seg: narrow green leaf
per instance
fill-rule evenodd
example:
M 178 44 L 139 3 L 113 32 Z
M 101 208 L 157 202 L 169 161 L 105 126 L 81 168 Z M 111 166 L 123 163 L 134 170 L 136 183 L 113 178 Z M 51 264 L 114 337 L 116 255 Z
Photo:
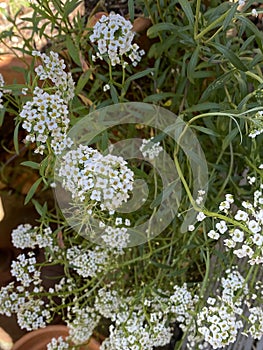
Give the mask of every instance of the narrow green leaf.
M 226 29 L 229 25 L 236 13 L 237 12 L 238 2 L 236 4 L 232 4 L 232 8 L 230 10 L 223 23 L 223 30 L 227 30 Z
M 32 202 L 34 205 L 36 210 L 41 217 L 45 216 L 43 214 L 43 208 L 38 201 L 37 201 L 33 199 L 32 198 Z
M 29 167 L 33 169 L 39 169 L 40 165 L 41 164 L 31 161 L 25 161 L 21 163 L 21 165 Z
M 2 125 L 4 120 L 5 112 L 5 108 L 1 108 L 0 111 L 0 128 Z
M 19 154 L 19 147 L 18 134 L 20 123 L 20 121 L 16 126 L 14 130 L 13 140 L 14 144 L 14 149 L 15 147 L 16 154 Z
M 234 72 L 230 71 L 222 75 L 210 84 L 209 85 L 205 91 L 204 91 L 202 96 L 201 97 L 200 101 L 202 101 L 207 100 L 210 96 L 210 94 L 216 90 L 221 88 L 228 80 L 230 75 L 234 74 L 232 73 Z
M 27 195 L 24 202 L 25 205 L 28 204 L 31 199 L 35 193 L 39 185 L 42 181 L 42 178 L 39 178 L 31 187 L 27 194 Z
M 143 102 L 148 103 L 152 102 L 156 102 L 169 98 L 175 97 L 177 95 L 174 93 L 166 92 L 168 93 L 163 92 L 165 93 L 154 94 L 150 95 L 145 98 L 144 98 Z
M 226 47 L 221 44 L 217 43 L 210 44 L 213 46 L 227 59 L 238 69 L 244 71 L 248 71 L 248 67 L 242 62 L 234 52 L 230 49 Z
M 183 113 L 185 113 L 201 111 L 210 110 L 208 111 L 214 110 L 218 110 L 220 109 L 220 105 L 218 103 L 210 102 L 205 102 L 193 106 L 183 111 Z
M 114 104 L 118 104 L 119 103 L 118 94 L 116 88 L 115 89 L 114 85 L 111 84 L 110 88 L 110 92 L 112 100 L 114 103 Z
M 134 0 L 128 0 L 128 9 L 131 22 L 135 21 L 134 20 Z
M 149 38 L 153 38 L 158 36 L 159 32 L 164 31 L 176 31 L 176 27 L 177 28 L 174 24 L 165 22 L 163 23 L 159 23 L 154 25 L 147 30 L 147 35 Z
M 155 71 L 155 69 L 153 68 L 149 68 L 147 69 L 142 71 L 134 74 L 127 79 L 127 81 L 132 81 L 143 77 Z
M 124 91 L 127 91 L 131 82 L 135 80 L 143 77 L 155 71 L 155 69 L 153 68 L 149 68 L 145 70 L 134 74 L 127 79 L 124 85 Z
M 190 24 L 193 25 L 194 23 L 194 17 L 192 9 L 190 5 L 190 2 L 187 0 L 178 0 L 178 1 L 180 4 Z
M 222 136 L 220 135 L 214 131 L 208 128 L 200 126 L 193 126 L 195 125 L 191 126 L 191 128 L 193 128 L 197 130 L 202 132 L 203 133 L 213 136 L 218 137 Z
M 76 89 L 75 90 L 75 94 L 78 95 L 83 89 L 89 80 L 92 73 L 92 70 L 90 69 L 86 71 L 80 76 L 80 77 L 77 83 Z
M 81 66 L 81 64 L 79 56 L 79 50 L 75 45 L 71 38 L 67 34 L 66 39 L 66 45 L 69 53 L 74 62 L 79 66 Z
M 70 14 L 82 3 L 82 1 L 78 1 L 74 0 L 75 1 L 66 1 L 64 4 L 64 13 L 63 18 L 67 18 L 69 15 Z
M 222 145 L 222 148 L 225 149 L 227 148 L 234 138 L 235 138 L 239 131 L 238 128 L 236 128 L 232 130 L 225 138 Z
M 189 63 L 187 67 L 187 76 L 190 82 L 193 83 L 194 83 L 194 78 L 193 80 L 194 72 L 198 62 L 199 52 L 199 46 L 197 46 L 192 55 L 190 59 Z

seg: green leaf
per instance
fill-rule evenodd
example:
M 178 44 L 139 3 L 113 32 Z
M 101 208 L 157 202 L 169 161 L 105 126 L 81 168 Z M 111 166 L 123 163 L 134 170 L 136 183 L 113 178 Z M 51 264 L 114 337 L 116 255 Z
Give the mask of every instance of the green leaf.
M 128 6 L 129 16 L 132 23 L 134 20 L 134 0 L 128 0 Z
M 236 128 L 232 130 L 225 138 L 222 144 L 222 148 L 225 149 L 226 149 L 236 136 L 237 135 L 239 131 L 238 128 Z
M 40 164 L 32 161 L 25 161 L 21 163 L 21 165 L 29 167 L 33 169 L 37 169 L 38 170 L 40 166 Z
M 34 203 L 35 208 L 38 213 L 42 218 L 46 215 L 47 211 L 47 205 L 46 201 L 42 207 L 41 204 L 37 201 L 33 199 L 32 200 L 33 205 Z
M 173 31 L 175 32 L 177 27 L 174 24 L 165 22 L 163 23 L 159 23 L 154 25 L 147 30 L 147 35 L 149 38 L 153 38 L 158 36 L 159 32 L 164 31 Z
M 18 134 L 20 123 L 20 121 L 16 126 L 14 130 L 13 140 L 16 153 L 17 154 L 19 154 L 19 147 Z
M 90 69 L 86 71 L 80 76 L 80 77 L 77 84 L 75 91 L 75 94 L 78 95 L 83 89 L 89 80 L 92 73 L 92 70 Z
M 5 114 L 5 110 L 6 109 L 2 108 L 0 110 L 0 128 L 2 126 L 4 119 Z
M 183 113 L 195 112 L 199 111 L 210 110 L 208 111 L 219 109 L 220 107 L 221 106 L 217 103 L 211 102 L 205 102 L 193 106 L 183 111 Z
M 217 49 L 220 53 L 234 65 L 234 67 L 240 70 L 244 71 L 248 71 L 248 67 L 242 62 L 232 50 L 218 43 L 209 44 L 211 45 Z
M 191 6 L 190 7 L 190 2 L 187 0 L 178 0 L 178 1 L 182 8 L 190 24 L 193 25 L 194 23 L 194 17 Z
M 203 94 L 201 97 L 200 101 L 207 100 L 210 96 L 210 94 L 216 90 L 221 88 L 229 79 L 229 78 L 233 73 L 233 71 L 229 71 L 222 75 L 211 83 L 203 93 Z
M 202 132 L 203 133 L 213 136 L 218 137 L 222 136 L 221 135 L 210 129 L 205 127 L 200 126 L 196 126 L 192 125 L 191 128 L 193 128 Z
M 115 89 L 114 85 L 111 84 L 110 87 L 110 92 L 112 100 L 114 103 L 114 104 L 118 104 L 119 103 L 118 94 L 116 88 Z
M 187 67 L 187 76 L 188 78 L 191 83 L 194 83 L 194 79 L 193 78 L 195 69 L 197 65 L 199 56 L 199 50 L 200 50 L 199 46 L 197 46 L 192 55 L 190 59 L 189 63 Z
M 175 93 L 165 92 L 164 93 L 154 94 L 150 95 L 145 98 L 144 98 L 143 102 L 148 103 L 152 102 L 152 103 L 160 101 L 164 99 L 171 98 L 171 97 L 175 97 L 176 95 Z
M 128 89 L 131 82 L 137 79 L 139 79 L 155 71 L 155 69 L 153 68 L 149 68 L 145 70 L 134 74 L 127 79 L 124 85 L 124 91 L 126 92 Z
M 42 181 L 42 178 L 39 178 L 31 187 L 27 194 L 27 195 L 24 202 L 25 205 L 28 204 L 31 199 L 35 193 L 39 185 Z
M 223 23 L 223 30 L 227 30 L 226 29 L 229 25 L 235 15 L 237 11 L 238 3 L 234 4 L 233 4 L 231 9 L 230 10 Z
M 81 67 L 81 64 L 79 56 L 79 48 L 75 46 L 75 45 L 71 38 L 67 34 L 66 39 L 66 46 L 71 57 L 76 64 Z
M 74 0 L 72 1 L 66 1 L 64 4 L 64 13 L 63 18 L 67 18 L 71 12 L 72 13 L 82 2 L 83 1 L 78 1 Z

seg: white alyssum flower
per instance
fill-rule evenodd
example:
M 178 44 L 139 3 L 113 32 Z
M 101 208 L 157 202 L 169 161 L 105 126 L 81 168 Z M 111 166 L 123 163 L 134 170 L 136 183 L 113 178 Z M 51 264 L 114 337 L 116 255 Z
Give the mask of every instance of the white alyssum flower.
M 34 248 L 39 245 L 39 248 L 43 248 L 48 246 L 52 248 L 53 244 L 52 231 L 50 227 L 47 227 L 40 230 L 38 226 L 33 228 L 30 224 L 20 224 L 18 227 L 11 232 L 12 241 L 13 245 L 17 248 L 23 249 L 28 248 Z
M 106 56 L 110 61 L 111 65 L 114 66 L 117 64 L 122 64 L 126 67 L 124 59 L 126 57 L 131 61 L 133 66 L 136 66 L 141 59 L 141 57 L 144 53 L 144 50 L 139 50 L 139 46 L 136 44 L 132 44 L 134 37 L 135 33 L 132 29 L 132 23 L 120 15 L 114 13 L 110 13 L 109 16 L 103 15 L 98 22 L 94 25 L 92 33 L 90 36 L 90 41 L 93 43 L 97 43 L 97 47 L 98 51 L 96 56 L 93 56 L 93 61 L 97 58 L 101 59 Z
M 107 226 L 104 231 L 101 237 L 103 241 L 109 249 L 118 251 L 120 254 L 123 250 L 123 248 L 127 247 L 128 243 L 129 243 L 130 237 L 127 231 L 127 228 L 123 227 L 115 227 Z
M 198 195 L 196 199 L 196 203 L 199 205 L 201 205 L 204 200 L 204 196 L 206 192 L 203 190 L 198 190 Z
M 235 342 L 239 329 L 243 327 L 243 322 L 239 319 L 239 315 L 244 311 L 240 307 L 243 297 L 248 294 L 248 288 L 243 277 L 236 269 L 232 270 L 226 270 L 227 276 L 221 279 L 221 284 L 222 294 L 214 297 L 209 297 L 207 301 L 208 306 L 204 306 L 198 314 L 197 317 L 197 329 L 207 343 L 211 345 L 214 350 L 228 345 Z M 240 298 L 235 298 L 239 291 L 242 291 Z
M 68 338 L 67 336 L 65 339 L 61 336 L 57 337 L 59 338 L 52 338 L 50 342 L 50 343 L 47 344 L 47 350 L 62 350 L 69 349 L 69 345 Z
M 223 220 L 222 219 L 219 223 L 215 223 L 217 224 L 215 225 L 218 231 L 222 234 L 224 234 L 228 229 L 228 228 L 225 221 Z
M 82 307 L 79 306 L 77 300 L 73 307 L 68 307 L 68 312 L 70 315 L 70 319 L 67 323 L 69 330 L 69 337 L 73 344 L 78 345 L 82 344 L 88 341 L 95 329 L 98 325 L 100 317 L 90 306 Z
M 32 282 L 36 285 L 41 283 L 40 276 L 40 271 L 37 270 L 35 264 L 36 266 L 36 258 L 34 252 L 30 251 L 32 252 L 29 252 L 27 257 L 25 254 L 21 254 L 16 258 L 17 259 L 12 261 L 11 266 L 11 271 L 10 271 L 13 277 L 25 287 L 29 287 Z
M 203 212 L 199 212 L 197 215 L 196 219 L 198 219 L 196 220 L 200 222 L 203 221 L 206 217 L 206 216 Z
M 18 323 L 21 329 L 26 329 L 27 331 L 31 331 L 40 328 L 44 328 L 51 317 L 51 314 L 49 310 L 49 306 L 44 300 L 38 299 L 33 299 L 33 298 L 20 305 L 19 312 L 18 310 L 17 317 Z
M 71 73 L 65 72 L 66 66 L 63 59 L 59 59 L 58 53 L 52 51 L 47 55 L 38 51 L 33 51 L 31 55 L 38 57 L 42 60 L 43 64 L 36 67 L 35 71 L 40 80 L 45 80 L 49 79 L 55 86 L 57 90 L 65 102 L 69 102 L 74 96 L 74 82 Z
M 30 134 L 27 135 L 25 140 L 31 142 L 36 142 L 38 147 L 35 151 L 35 153 L 43 154 L 44 149 L 46 149 L 46 145 L 49 139 L 50 140 L 50 144 L 55 154 L 59 154 L 66 148 L 72 146 L 72 141 L 68 138 L 66 134 L 68 130 L 70 121 L 68 117 L 69 112 L 68 107 L 59 93 L 51 94 L 38 87 L 36 87 L 33 92 L 33 97 L 32 101 L 27 101 L 23 107 L 22 111 L 19 113 L 22 120 L 22 127 Z
M 160 142 L 155 142 L 151 141 L 155 138 L 151 137 L 150 139 L 144 139 L 142 140 L 142 144 L 140 148 L 140 150 L 145 158 L 149 158 L 151 160 L 158 157 L 159 153 L 163 151 L 163 149 L 161 145 L 160 147 Z
M 220 236 L 220 234 L 214 230 L 210 230 L 208 233 L 208 236 L 213 239 L 216 240 L 218 240 Z
M 263 133 L 263 111 L 258 111 L 255 115 L 250 121 L 251 121 L 251 130 L 248 136 L 252 138 L 256 138 L 259 135 Z
M 122 203 L 127 201 L 129 197 L 129 192 L 133 187 L 133 172 L 127 167 L 127 163 L 123 158 L 108 154 L 104 156 L 99 152 L 87 146 L 79 145 L 77 149 L 69 151 L 63 156 L 59 171 L 59 175 L 62 179 L 62 186 L 71 193 L 73 201 L 77 205 L 84 203 L 88 206 L 87 209 L 91 210 L 99 204 L 102 211 L 107 210 L 113 213 Z
M 0 109 L 4 108 L 3 103 L 3 99 L 4 93 L 10 93 L 11 91 L 12 90 L 4 89 L 4 86 L 5 84 L 3 76 L 0 72 Z
M 107 250 L 102 248 L 98 246 L 93 249 L 89 249 L 85 250 L 80 246 L 74 246 L 74 247 L 67 249 L 66 256 L 69 263 L 72 268 L 81 276 L 85 278 L 97 276 L 101 272 L 102 272 L 105 266 L 109 260 L 109 254 Z
M 263 311 L 261 306 L 257 306 L 255 307 L 249 308 L 249 312 L 248 323 L 250 327 L 249 326 L 248 332 L 254 339 L 258 339 L 259 340 L 263 335 Z

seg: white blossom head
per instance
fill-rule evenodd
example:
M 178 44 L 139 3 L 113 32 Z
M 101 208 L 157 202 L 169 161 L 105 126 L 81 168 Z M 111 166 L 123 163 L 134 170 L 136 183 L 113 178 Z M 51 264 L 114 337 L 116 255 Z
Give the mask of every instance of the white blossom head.
M 133 66 L 136 66 L 139 61 L 141 60 L 141 56 L 144 54 L 144 50 L 139 50 L 139 46 L 132 42 L 134 38 L 135 33 L 132 29 L 133 27 L 131 22 L 120 15 L 114 13 L 110 13 L 109 16 L 103 15 L 96 23 L 93 28 L 92 33 L 90 37 L 90 41 L 97 44 L 97 52 L 96 56 L 93 56 L 93 60 L 107 58 L 112 66 L 119 64 L 121 64 L 125 67 L 127 63 L 124 58 L 128 58 L 131 61 Z

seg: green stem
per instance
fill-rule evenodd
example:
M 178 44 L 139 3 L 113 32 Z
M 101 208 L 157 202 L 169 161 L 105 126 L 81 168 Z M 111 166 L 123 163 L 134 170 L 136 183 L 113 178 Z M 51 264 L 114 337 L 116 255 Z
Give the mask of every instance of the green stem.
M 207 33 L 219 24 L 226 18 L 230 11 L 230 9 L 227 11 L 214 21 L 202 31 L 198 34 L 195 36 L 195 40 L 199 40 L 200 39 Z M 199 1 L 201 0 L 197 0 Z
M 195 19 L 194 28 L 194 39 L 197 40 L 198 34 L 198 23 L 200 14 L 201 0 L 197 0 L 196 7 Z

